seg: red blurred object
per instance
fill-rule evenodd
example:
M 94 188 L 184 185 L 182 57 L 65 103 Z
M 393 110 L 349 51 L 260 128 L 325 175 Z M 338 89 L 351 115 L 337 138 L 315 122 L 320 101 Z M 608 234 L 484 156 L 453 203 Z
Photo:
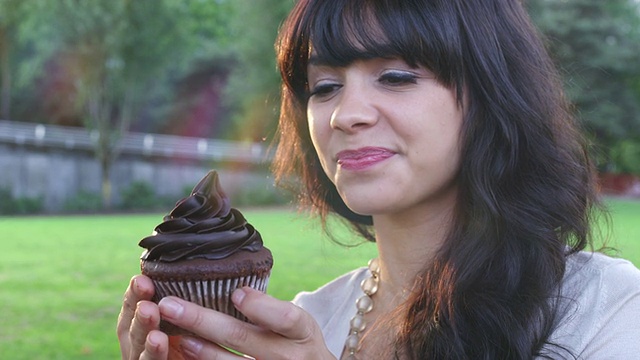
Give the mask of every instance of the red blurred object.
M 631 174 L 601 173 L 599 177 L 600 187 L 601 192 L 606 195 L 612 195 L 630 197 L 636 197 L 640 198 L 640 177 Z

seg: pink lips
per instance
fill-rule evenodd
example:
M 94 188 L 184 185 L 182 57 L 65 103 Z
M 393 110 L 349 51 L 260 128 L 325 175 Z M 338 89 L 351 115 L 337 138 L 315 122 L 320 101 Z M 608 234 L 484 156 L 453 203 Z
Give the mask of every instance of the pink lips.
M 338 164 L 344 169 L 349 170 L 362 170 L 379 163 L 395 155 L 395 152 L 385 148 L 377 147 L 364 147 L 354 150 L 345 150 L 340 152 L 336 155 Z

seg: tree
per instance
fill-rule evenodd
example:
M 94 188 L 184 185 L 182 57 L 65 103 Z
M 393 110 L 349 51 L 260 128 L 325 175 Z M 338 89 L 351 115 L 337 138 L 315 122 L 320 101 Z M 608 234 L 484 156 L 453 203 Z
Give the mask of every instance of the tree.
M 533 18 L 548 40 L 550 51 L 563 72 L 567 93 L 575 105 L 579 116 L 583 122 L 587 131 L 602 148 L 605 156 L 600 159 L 600 166 L 609 170 L 619 170 L 620 165 L 625 162 L 617 158 L 622 152 L 617 148 L 623 144 L 628 148 L 628 141 L 640 143 L 640 11 L 635 0 L 529 0 L 528 4 Z
M 0 0 L 0 118 L 7 119 L 11 118 L 12 77 L 12 50 L 16 45 L 16 24 L 20 16 L 20 4 L 19 0 Z
M 154 91 L 173 76 L 184 73 L 192 58 L 205 55 L 201 52 L 195 56 L 193 49 L 196 45 L 189 31 L 208 29 L 206 24 L 195 24 L 192 17 L 194 4 L 203 3 L 214 9 L 224 2 L 207 2 L 171 0 L 60 0 L 53 2 L 42 0 L 29 0 L 30 16 L 25 26 L 28 40 L 32 42 L 37 54 L 26 67 L 27 77 L 36 78 L 42 75 L 42 69 L 53 67 L 64 72 L 73 83 L 68 96 L 82 117 L 84 125 L 96 135 L 95 152 L 101 166 L 103 200 L 106 207 L 111 207 L 110 169 L 118 154 L 118 142 L 131 123 L 133 118 Z
M 10 39 L 10 26 L 4 18 L 0 18 L 0 98 L 0 118 L 9 119 L 10 117 L 11 82 L 10 57 L 10 47 L 12 42 Z M 1 8 L 0 12 L 4 13 Z
M 234 111 L 233 125 L 231 137 L 239 140 L 252 141 L 263 141 L 272 137 L 275 132 L 279 107 L 280 78 L 276 68 L 274 44 L 279 26 L 294 4 L 294 0 L 234 0 L 233 17 L 230 28 L 232 38 L 237 40 L 230 49 L 237 59 L 237 64 L 231 75 L 228 96 Z

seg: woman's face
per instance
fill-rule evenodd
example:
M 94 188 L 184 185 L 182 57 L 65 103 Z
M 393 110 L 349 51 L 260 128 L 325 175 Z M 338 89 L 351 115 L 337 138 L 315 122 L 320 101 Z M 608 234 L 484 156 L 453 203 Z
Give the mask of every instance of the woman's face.
M 455 178 L 458 172 L 460 155 L 459 142 L 463 113 L 456 100 L 454 91 L 441 85 L 430 71 L 422 67 L 414 68 L 401 60 L 377 58 L 357 61 L 345 67 L 334 67 L 323 65 L 312 57 L 309 62 L 308 79 L 310 94 L 307 111 L 310 134 L 322 166 L 348 207 L 354 212 L 364 215 L 396 214 L 408 211 L 432 210 L 436 207 L 450 207 L 455 200 L 456 192 Z

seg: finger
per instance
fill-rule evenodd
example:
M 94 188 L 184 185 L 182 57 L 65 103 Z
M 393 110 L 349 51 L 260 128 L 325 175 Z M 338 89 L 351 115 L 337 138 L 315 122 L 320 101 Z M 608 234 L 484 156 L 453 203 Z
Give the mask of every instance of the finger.
M 246 359 L 246 357 L 233 353 L 216 344 L 201 339 L 184 336 L 180 342 L 180 348 L 187 359 L 205 359 L 228 360 L 233 360 Z
M 294 305 L 287 302 L 277 300 L 269 297 L 269 301 L 281 303 L 278 308 L 283 314 L 282 309 L 287 307 L 298 308 L 290 311 L 294 315 L 284 315 L 288 317 L 287 322 L 296 322 L 298 318 L 307 323 L 306 325 L 294 324 L 279 327 L 274 325 L 280 332 L 295 336 L 289 338 L 277 333 L 267 326 L 263 327 L 238 320 L 230 316 L 175 297 L 165 297 L 158 304 L 162 318 L 193 333 L 202 338 L 216 344 L 258 358 L 302 359 L 313 358 L 333 358 L 326 347 L 320 329 L 312 318 Z M 315 330 L 310 331 L 314 335 L 309 335 L 306 329 L 314 327 L 315 324 Z M 275 323 L 279 322 L 269 318 L 270 322 Z M 250 298 L 240 301 L 240 307 L 243 307 L 242 302 Z M 297 315 L 298 310 L 304 313 Z
M 160 331 L 151 331 L 146 338 L 146 341 L 144 345 L 144 350 L 138 359 L 142 360 L 164 360 L 168 359 L 169 348 L 168 341 L 168 336 Z
M 265 334 L 257 334 L 262 343 L 258 342 L 262 347 L 255 347 L 267 358 L 277 357 L 283 359 L 335 359 L 326 346 L 320 327 L 312 316 L 299 307 L 289 302 L 276 299 L 250 287 L 244 287 L 233 292 L 232 300 L 237 309 L 243 313 L 250 320 L 261 328 L 270 330 Z M 276 347 L 268 345 L 276 342 Z
M 130 344 L 129 359 L 137 359 L 147 348 L 149 335 L 153 330 L 157 330 L 159 328 L 160 320 L 159 310 L 156 304 L 150 301 L 142 300 L 138 304 L 129 332 L 129 342 Z M 162 340 L 158 335 L 154 335 L 155 344 Z
M 250 287 L 244 287 L 233 292 L 232 296 L 232 300 L 237 309 L 245 315 L 250 320 L 261 327 L 269 329 L 287 338 L 297 340 L 305 340 L 313 336 L 315 328 L 315 321 L 307 313 L 297 306 L 289 302 L 279 300 L 272 297 Z
M 140 275 L 132 277 L 132 278 L 123 298 L 123 304 L 119 316 L 116 330 L 119 341 L 123 359 L 127 358 L 131 351 L 131 347 L 129 333 L 131 326 L 137 307 L 137 303 L 141 300 L 149 300 L 153 296 L 154 290 L 152 282 L 148 277 Z
M 141 275 L 137 275 L 132 278 L 128 287 L 124 295 L 123 304 L 119 315 L 117 329 L 118 338 L 122 341 L 128 339 L 128 333 L 137 307 L 137 303 L 142 300 L 149 300 L 152 298 L 154 291 L 153 285 L 151 281 L 148 277 Z
M 233 317 L 195 304 L 175 297 L 170 296 L 162 299 L 158 305 L 162 319 L 166 320 L 205 339 L 222 346 L 246 353 L 252 348 L 246 347 L 246 344 L 251 343 L 258 346 L 267 342 L 267 340 L 259 335 L 266 332 L 256 326 L 243 321 L 238 320 Z M 269 333 L 275 336 L 271 331 Z

